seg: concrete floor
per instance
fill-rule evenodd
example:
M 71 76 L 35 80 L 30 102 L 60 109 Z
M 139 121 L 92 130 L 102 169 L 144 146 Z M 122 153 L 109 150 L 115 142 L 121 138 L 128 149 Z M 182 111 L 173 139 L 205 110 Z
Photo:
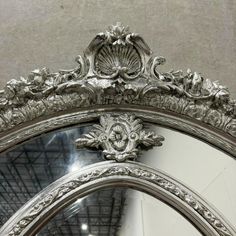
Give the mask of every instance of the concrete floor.
M 0 0 L 0 88 L 3 88 L 8 80 L 22 76 L 27 76 L 29 72 L 37 68 L 48 67 L 54 72 L 60 69 L 69 69 L 75 66 L 74 59 L 76 55 L 81 54 L 95 34 L 105 30 L 107 26 L 120 21 L 130 26 L 131 30 L 143 36 L 155 54 L 166 57 L 167 63 L 162 69 L 166 71 L 173 69 L 183 69 L 184 71 L 188 68 L 202 73 L 202 75 L 213 80 L 218 80 L 229 88 L 233 97 L 236 97 L 236 84 L 235 80 L 236 68 L 236 0 L 230 0 L 141 0 L 34 0 Z

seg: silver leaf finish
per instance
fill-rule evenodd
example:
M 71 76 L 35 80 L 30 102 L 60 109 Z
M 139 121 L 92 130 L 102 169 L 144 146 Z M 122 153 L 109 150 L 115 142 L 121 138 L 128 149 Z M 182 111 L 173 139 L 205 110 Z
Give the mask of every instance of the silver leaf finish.
M 161 189 L 165 191 L 169 194 L 174 197 L 176 203 L 186 207 L 190 209 L 191 215 L 199 217 L 203 223 L 203 221 L 207 222 L 208 227 L 210 227 L 214 229 L 216 233 L 206 234 L 203 235 L 208 235 L 231 236 L 235 235 L 233 229 L 225 223 L 223 221 L 208 205 L 193 192 L 171 178 L 156 170 L 155 171 L 139 164 L 135 164 L 131 162 L 125 163 L 121 163 L 105 162 L 93 168 L 87 167 L 88 170 L 83 173 L 80 170 L 72 179 L 67 180 L 68 177 L 58 181 L 56 185 L 54 184 L 53 189 L 47 191 L 47 193 L 40 194 L 37 201 L 33 200 L 30 209 L 29 206 L 22 217 L 22 214 L 13 227 L 7 233 L 7 229 L 4 230 L 4 235 L 13 236 L 18 236 L 23 235 L 28 226 L 34 228 L 33 223 L 37 222 L 38 218 L 48 214 L 53 205 L 57 203 L 62 205 L 65 197 L 73 194 L 76 190 L 88 185 L 93 186 L 93 182 L 97 182 L 99 180 L 105 180 L 113 177 L 117 180 L 120 179 L 121 183 L 124 182 L 120 177 L 135 179 L 139 182 L 144 181 L 150 185 L 152 189 Z M 159 193 L 155 196 L 159 198 Z
M 184 74 L 181 70 L 166 72 L 159 72 L 159 66 L 166 62 L 163 57 L 156 57 L 152 56 L 151 51 L 143 39 L 138 35 L 130 32 L 128 28 L 118 24 L 109 28 L 105 33 L 101 33 L 96 36 L 85 51 L 84 56 L 78 56 L 76 59 L 78 65 L 75 69 L 69 70 L 61 70 L 55 73 L 51 73 L 47 68 L 38 69 L 31 72 L 27 78 L 14 79 L 8 82 L 3 91 L 0 92 L 0 132 L 7 131 L 17 126 L 44 116 L 54 115 L 59 112 L 64 112 L 72 109 L 96 107 L 98 106 L 127 105 L 143 106 L 147 108 L 157 109 L 174 112 L 178 115 L 185 116 L 208 125 L 226 133 L 232 137 L 236 137 L 236 102 L 230 96 L 228 89 L 217 82 L 213 82 L 203 77 L 200 73 L 194 72 L 189 69 Z
M 59 202 L 63 204 L 64 198 L 81 188 L 99 180 L 125 177 L 138 181 L 143 180 L 162 190 L 175 197 L 172 203 L 183 206 L 187 205 L 191 212 L 186 217 L 197 217 L 208 228 L 213 228 L 215 232 L 209 235 L 231 236 L 236 234 L 224 220 L 213 211 L 210 205 L 200 199 L 191 191 L 167 176 L 131 162 L 119 163 L 130 159 L 134 160 L 142 148 L 162 145 L 163 137 L 143 131 L 141 119 L 186 132 L 215 145 L 236 156 L 236 103 L 230 96 L 228 89 L 218 83 L 204 78 L 201 74 L 188 69 L 185 74 L 181 70 L 175 71 L 161 72 L 158 67 L 166 62 L 165 58 L 152 56 L 151 50 L 142 38 L 138 35 L 130 32 L 128 28 L 118 23 L 117 25 L 109 27 L 107 31 L 96 36 L 85 51 L 84 55 L 76 58 L 77 65 L 75 69 L 52 73 L 46 68 L 34 70 L 25 78 L 14 79 L 8 82 L 3 91 L 0 91 L 0 150 L 3 150 L 26 139 L 51 130 L 88 121 L 93 121 L 101 116 L 100 125 L 96 125 L 92 131 L 77 141 L 78 148 L 85 147 L 102 148 L 107 159 L 111 159 L 116 161 L 110 166 L 106 163 L 104 168 L 97 167 L 62 183 L 57 182 L 53 189 L 48 189 L 21 215 L 13 219 L 14 224 L 10 223 L 11 229 L 3 234 L 11 236 L 24 235 L 30 225 L 37 224 L 40 217 L 50 212 L 53 205 Z M 131 114 L 135 114 L 138 118 Z
M 108 114 L 100 117 L 100 125 L 93 125 L 94 129 L 87 134 L 84 135 L 84 137 L 80 138 L 75 141 L 77 148 L 82 148 L 86 147 L 93 148 L 97 148 L 102 147 L 106 159 L 111 160 L 115 160 L 121 162 L 128 160 L 134 160 L 137 158 L 140 148 L 140 147 L 151 148 L 154 146 L 161 146 L 164 139 L 162 136 L 156 135 L 152 132 L 146 132 L 143 127 L 142 121 L 133 115 L 125 114 L 118 116 Z

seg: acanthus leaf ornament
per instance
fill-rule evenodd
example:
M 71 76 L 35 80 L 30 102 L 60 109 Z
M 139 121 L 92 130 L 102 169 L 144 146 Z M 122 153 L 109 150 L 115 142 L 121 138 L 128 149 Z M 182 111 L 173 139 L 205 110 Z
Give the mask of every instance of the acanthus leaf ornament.
M 75 141 L 77 148 L 82 148 L 86 147 L 93 148 L 97 148 L 102 147 L 105 158 L 111 160 L 115 160 L 121 162 L 128 160 L 135 160 L 137 157 L 141 146 L 144 149 L 152 148 L 154 146 L 161 146 L 164 139 L 161 135 L 156 135 L 152 132 L 146 132 L 143 128 L 142 121 L 133 115 L 124 114 L 117 116 L 108 114 L 100 117 L 100 125 L 94 125 L 92 130 L 87 134 L 80 138 Z
M 227 134 L 230 140 L 236 138 L 236 101 L 230 97 L 228 89 L 217 82 L 213 82 L 205 78 L 199 73 L 188 70 L 185 74 L 181 70 L 165 72 L 160 72 L 158 67 L 165 63 L 164 57 L 153 57 L 150 49 L 143 39 L 137 34 L 130 32 L 128 28 L 123 26 L 119 24 L 112 26 L 104 33 L 100 33 L 93 39 L 83 55 L 76 58 L 77 65 L 75 69 L 69 70 L 61 70 L 53 74 L 46 68 L 35 70 L 26 78 L 13 79 L 7 83 L 3 91 L 0 91 L 0 133 L 6 132 L 18 126 L 39 118 L 56 115 L 59 112 L 66 112 L 73 109 L 90 108 L 118 105 L 142 107 L 146 109 L 154 110 L 158 110 L 164 113 L 169 112 L 186 120 L 190 119 L 198 124 L 199 122 L 212 128 L 217 132 Z M 221 145 L 221 148 L 227 151 L 228 149 Z M 233 155 L 236 155 L 232 150 Z

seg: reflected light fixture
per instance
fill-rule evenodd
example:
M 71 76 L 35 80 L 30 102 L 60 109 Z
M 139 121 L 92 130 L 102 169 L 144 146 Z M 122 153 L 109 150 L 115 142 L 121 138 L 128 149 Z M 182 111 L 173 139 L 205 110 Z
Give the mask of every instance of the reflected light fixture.
M 81 225 L 81 229 L 85 231 L 88 229 L 88 225 L 84 223 Z
M 81 166 L 79 162 L 75 162 L 70 166 L 69 167 L 69 172 L 73 172 L 78 170 L 82 167 Z

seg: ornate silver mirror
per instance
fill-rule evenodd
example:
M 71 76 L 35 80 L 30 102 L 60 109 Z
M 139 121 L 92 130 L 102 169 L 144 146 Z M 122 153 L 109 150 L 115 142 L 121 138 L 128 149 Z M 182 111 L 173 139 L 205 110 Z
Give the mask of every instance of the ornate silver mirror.
M 228 188 L 228 194 L 220 196 L 235 177 L 236 137 L 236 104 L 225 87 L 202 77 L 199 73 L 189 70 L 185 73 L 179 71 L 161 72 L 161 66 L 166 60 L 161 57 L 153 57 L 150 49 L 139 35 L 132 33 L 119 23 L 94 38 L 83 55 L 77 57 L 78 66 L 72 70 L 62 70 L 56 73 L 51 73 L 45 68 L 31 72 L 28 77 L 9 81 L 1 93 L 0 130 L 0 163 L 1 186 L 0 190 L 1 224 L 0 235 L 16 236 L 51 235 L 151 235 L 168 222 L 159 225 L 154 223 L 155 218 L 162 222 L 164 213 L 170 211 L 166 216 L 168 220 L 175 219 L 177 223 L 174 232 L 164 226 L 161 235 L 178 233 L 182 235 L 212 235 L 231 236 L 236 235 L 236 220 L 234 207 L 228 209 L 220 204 L 221 199 L 230 199 L 235 193 Z M 228 182 L 212 187 L 214 182 L 220 174 L 228 177 Z M 129 224 L 129 220 L 131 225 L 140 225 L 134 229 Z M 208 193 L 209 186 L 213 188 Z M 214 198 L 213 194 L 220 195 Z

